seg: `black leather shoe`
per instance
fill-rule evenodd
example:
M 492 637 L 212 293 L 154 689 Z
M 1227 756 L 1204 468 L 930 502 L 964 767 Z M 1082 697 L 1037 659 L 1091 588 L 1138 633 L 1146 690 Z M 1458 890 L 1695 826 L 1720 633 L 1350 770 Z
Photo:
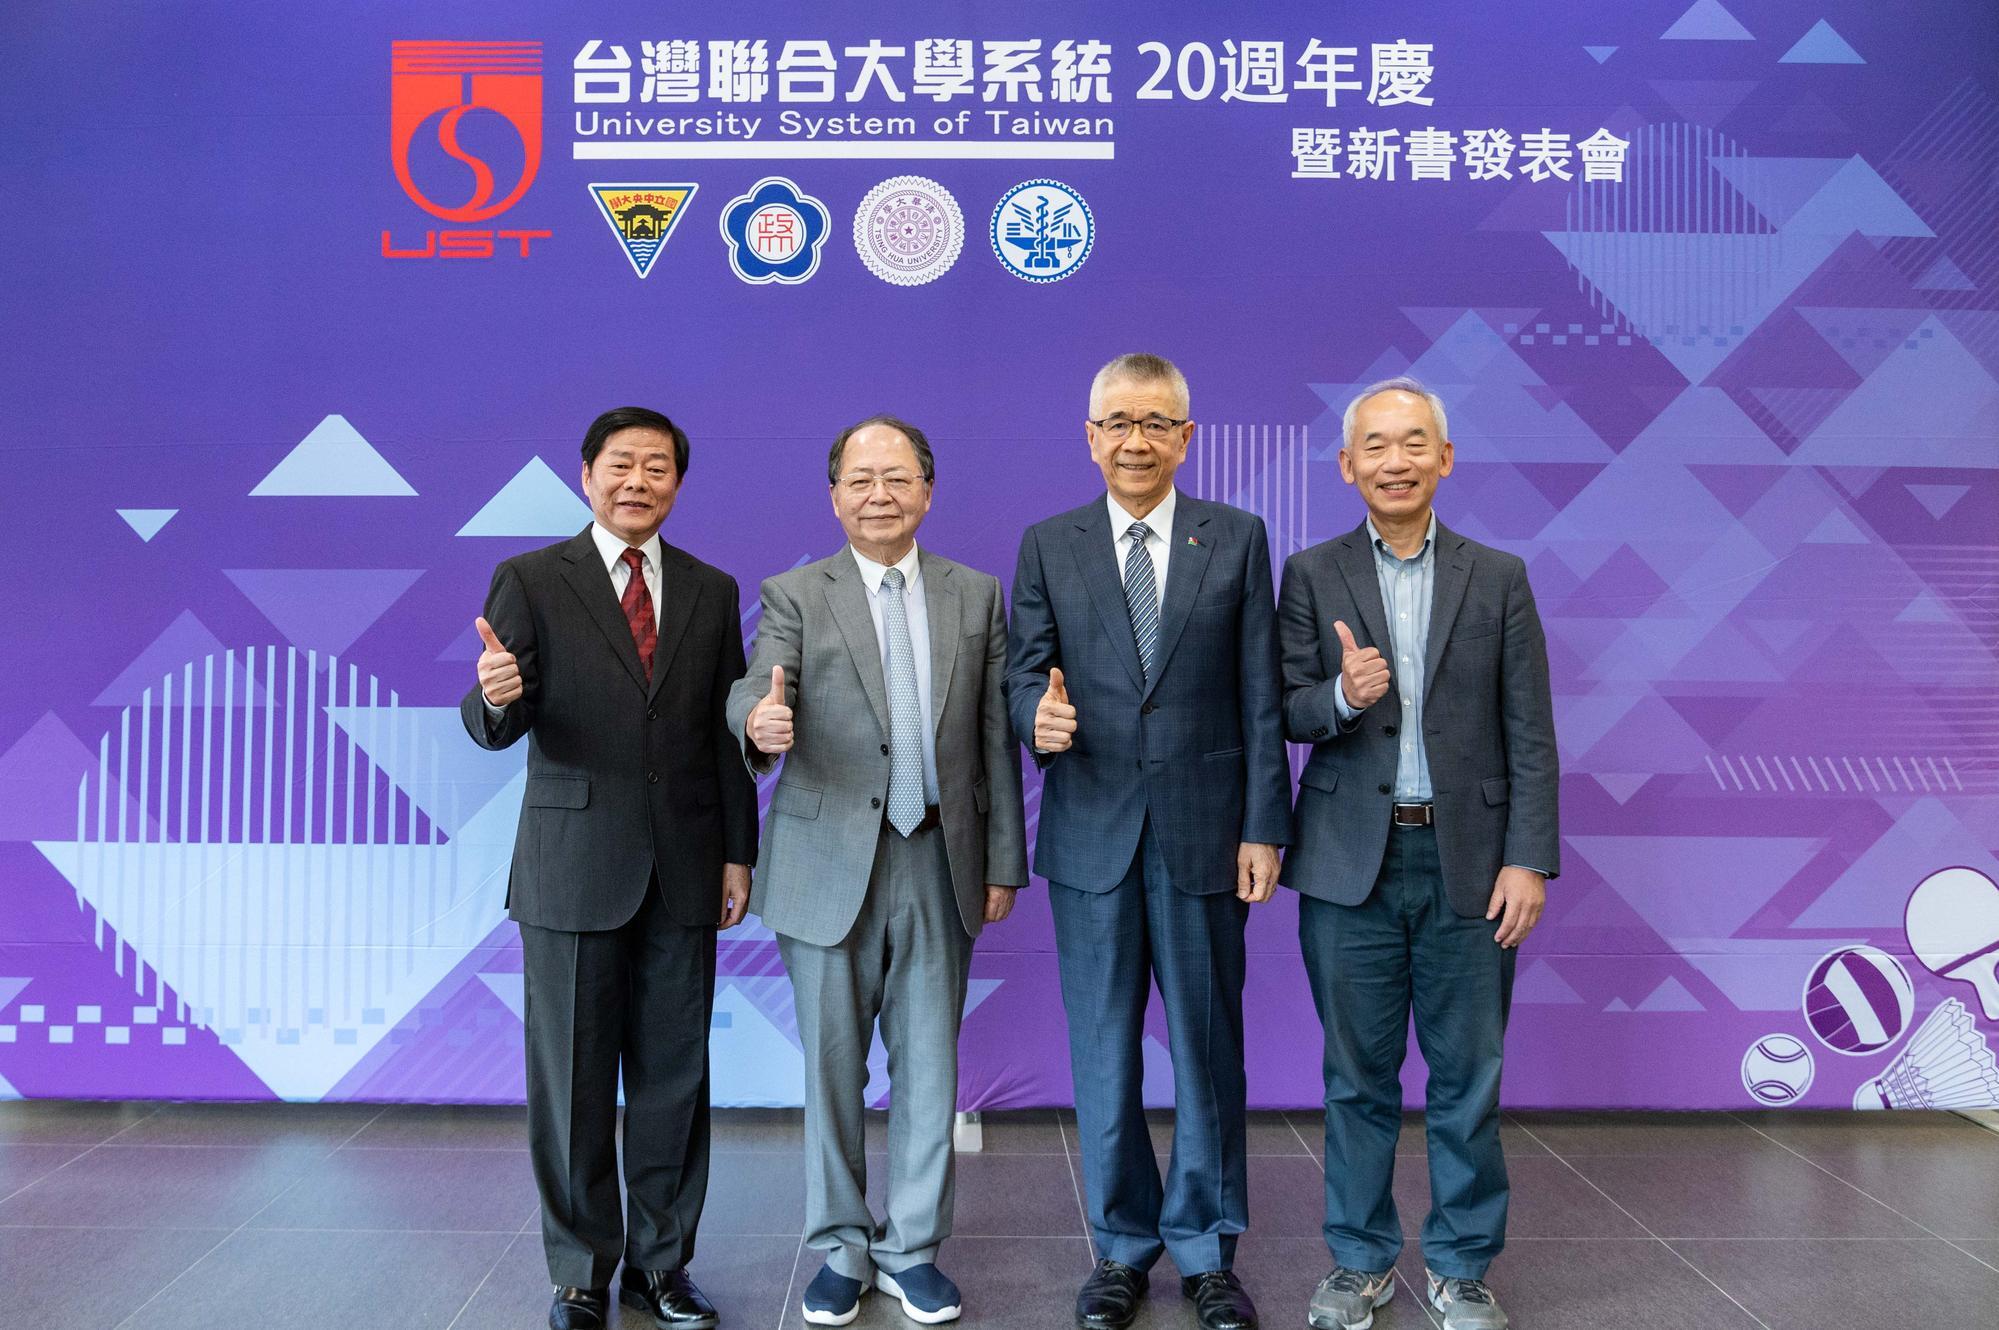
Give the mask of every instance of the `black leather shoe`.
M 662 1330 L 714 1330 L 719 1320 L 716 1310 L 687 1274 L 684 1267 L 666 1271 L 641 1271 L 627 1266 L 620 1276 L 620 1302 L 647 1312 Z
M 1109 1259 L 1101 1259 L 1079 1292 L 1076 1304 L 1076 1324 L 1080 1330 L 1125 1330 L 1135 1319 L 1139 1302 L 1147 1283 L 1145 1274 L 1137 1269 Z
M 1184 1296 L 1194 1301 L 1201 1330 L 1257 1330 L 1258 1317 L 1250 1297 L 1231 1270 L 1218 1270 L 1182 1278 L 1182 1291 Z
M 547 1319 L 550 1330 L 604 1330 L 609 1320 L 609 1289 L 589 1289 L 565 1286 L 557 1286 Z

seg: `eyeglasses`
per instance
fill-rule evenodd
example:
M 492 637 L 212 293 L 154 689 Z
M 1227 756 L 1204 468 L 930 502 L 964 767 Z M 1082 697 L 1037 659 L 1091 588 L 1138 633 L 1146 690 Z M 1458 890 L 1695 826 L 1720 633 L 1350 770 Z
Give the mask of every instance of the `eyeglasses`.
M 1178 429 L 1189 422 L 1185 419 L 1175 419 L 1158 416 L 1151 416 L 1136 422 L 1120 416 L 1114 416 L 1087 422 L 1099 430 L 1111 441 L 1121 443 L 1130 437 L 1133 428 L 1137 427 L 1149 442 L 1163 442 L 1171 439 Z
M 855 472 L 844 477 L 837 483 L 846 493 L 857 498 L 868 495 L 879 485 L 884 486 L 892 496 L 901 497 L 911 493 L 918 482 L 917 478 L 906 473 L 877 474 L 868 472 Z

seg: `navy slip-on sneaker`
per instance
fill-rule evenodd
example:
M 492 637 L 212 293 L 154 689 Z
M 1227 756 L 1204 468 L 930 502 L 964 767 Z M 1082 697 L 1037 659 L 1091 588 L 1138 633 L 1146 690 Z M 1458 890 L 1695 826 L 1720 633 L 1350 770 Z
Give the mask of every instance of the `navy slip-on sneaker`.
M 904 1315 L 921 1324 L 940 1324 L 957 1319 L 961 1313 L 961 1295 L 956 1285 L 933 1264 L 924 1263 L 893 1274 L 883 1270 L 876 1271 L 876 1288 L 900 1300 Z
M 856 1319 L 860 1299 L 867 1290 L 865 1283 L 841 1275 L 828 1265 L 822 1267 L 804 1292 L 802 1306 L 804 1320 L 813 1325 L 844 1326 Z

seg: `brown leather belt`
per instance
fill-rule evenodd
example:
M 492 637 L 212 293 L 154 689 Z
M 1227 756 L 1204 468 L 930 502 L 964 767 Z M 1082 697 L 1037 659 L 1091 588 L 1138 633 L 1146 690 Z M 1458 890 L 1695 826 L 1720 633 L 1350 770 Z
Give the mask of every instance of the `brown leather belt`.
M 1434 805 L 1430 803 L 1393 803 L 1391 807 L 1391 825 L 1402 827 L 1425 827 L 1434 825 Z

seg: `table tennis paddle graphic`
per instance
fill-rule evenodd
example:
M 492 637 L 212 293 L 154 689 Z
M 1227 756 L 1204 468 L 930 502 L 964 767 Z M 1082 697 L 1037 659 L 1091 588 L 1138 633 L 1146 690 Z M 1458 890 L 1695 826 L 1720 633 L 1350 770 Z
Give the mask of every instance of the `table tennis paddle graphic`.
M 1905 930 L 1913 954 L 1938 977 L 1969 982 L 1976 990 L 1985 1019 L 1999 1022 L 1999 898 L 1999 885 L 1984 873 L 1970 867 L 1954 866 L 1929 875 L 1913 890 L 1905 910 Z

